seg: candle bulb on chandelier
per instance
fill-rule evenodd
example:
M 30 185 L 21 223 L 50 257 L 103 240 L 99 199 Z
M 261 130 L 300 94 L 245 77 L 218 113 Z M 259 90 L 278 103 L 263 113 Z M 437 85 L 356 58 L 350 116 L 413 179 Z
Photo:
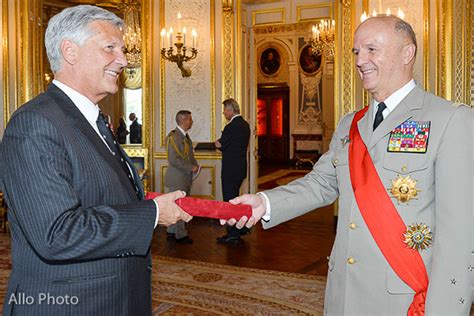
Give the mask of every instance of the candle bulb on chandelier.
M 391 15 L 391 11 L 389 7 L 386 11 L 386 15 L 388 16 Z
M 181 32 L 181 20 L 182 16 L 180 12 L 179 11 L 177 15 L 178 25 L 178 32 Z
M 397 15 L 400 19 L 404 19 L 405 17 L 405 15 L 403 11 L 399 8 L 398 9 Z
M 163 28 L 160 33 L 162 41 L 161 42 L 162 48 L 165 48 L 165 44 L 166 46 L 165 42 L 166 30 L 167 29 Z
M 183 35 L 183 46 L 186 47 L 186 28 L 184 27 L 182 31 Z
M 191 34 L 192 34 L 192 48 L 195 48 L 196 39 L 197 33 L 193 27 Z
M 171 48 L 173 44 L 173 31 L 174 31 L 172 27 L 170 27 L 168 32 L 169 34 L 169 42 Z

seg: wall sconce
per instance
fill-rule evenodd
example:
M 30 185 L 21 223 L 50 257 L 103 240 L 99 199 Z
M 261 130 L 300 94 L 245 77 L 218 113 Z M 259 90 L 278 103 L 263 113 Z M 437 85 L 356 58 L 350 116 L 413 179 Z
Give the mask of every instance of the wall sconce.
M 191 32 L 192 40 L 192 46 L 190 50 L 190 54 L 187 55 L 188 48 L 186 44 L 186 31 L 187 31 L 185 27 L 181 28 L 181 15 L 178 11 L 177 19 L 178 17 L 178 29 L 174 40 L 173 35 L 174 29 L 170 26 L 167 31 L 165 27 L 161 31 L 161 37 L 162 43 L 161 56 L 166 60 L 176 63 L 178 67 L 181 71 L 182 77 L 189 77 L 191 74 L 191 69 L 184 67 L 183 63 L 187 62 L 195 58 L 196 58 L 198 52 L 196 48 L 196 42 L 197 32 L 193 28 Z M 169 47 L 170 48 L 166 49 L 166 43 L 167 39 L 169 43 Z M 176 51 L 173 47 L 173 43 L 176 48 Z
M 313 25 L 312 30 L 312 36 L 309 41 L 311 45 L 313 50 L 313 54 L 318 55 L 324 54 L 325 57 L 334 57 L 335 33 L 335 20 L 321 20 L 319 25 Z

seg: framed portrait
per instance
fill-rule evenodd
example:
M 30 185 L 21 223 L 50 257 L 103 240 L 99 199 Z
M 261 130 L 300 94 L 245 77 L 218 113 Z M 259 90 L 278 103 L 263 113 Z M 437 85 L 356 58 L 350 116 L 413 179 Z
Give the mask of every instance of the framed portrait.
M 271 47 L 266 49 L 261 53 L 259 61 L 260 72 L 261 71 L 263 75 L 268 76 L 273 76 L 277 74 L 280 69 L 281 65 L 281 59 L 279 51 L 275 48 Z
M 322 63 L 322 55 L 317 55 L 313 54 L 312 48 L 311 45 L 306 45 L 304 46 L 303 46 L 300 52 L 299 59 L 299 66 L 300 70 L 306 74 L 310 75 L 314 75 L 315 74 L 321 69 Z

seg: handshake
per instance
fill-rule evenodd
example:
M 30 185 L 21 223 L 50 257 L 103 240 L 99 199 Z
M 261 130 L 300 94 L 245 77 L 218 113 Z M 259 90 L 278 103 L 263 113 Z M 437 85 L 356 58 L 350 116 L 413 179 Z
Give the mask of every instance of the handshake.
M 240 229 L 245 226 L 249 228 L 259 221 L 266 212 L 266 202 L 264 197 L 260 195 L 250 194 L 246 194 L 235 198 L 227 202 L 185 197 L 185 192 L 179 190 L 165 194 L 151 192 L 147 194 L 146 199 L 153 199 L 159 208 L 159 217 L 158 224 L 166 226 L 174 224 L 180 220 L 188 222 L 195 216 L 219 219 L 221 224 L 235 225 Z

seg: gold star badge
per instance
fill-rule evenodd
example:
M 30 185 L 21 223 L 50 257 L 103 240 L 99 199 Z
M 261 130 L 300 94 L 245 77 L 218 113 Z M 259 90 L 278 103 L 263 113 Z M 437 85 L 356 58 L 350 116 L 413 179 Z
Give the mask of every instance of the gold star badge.
M 432 241 L 432 233 L 430 228 L 426 225 L 422 223 L 418 224 L 419 223 L 415 223 L 408 226 L 404 234 L 404 243 L 410 248 L 414 250 L 419 251 L 426 249 L 431 245 Z
M 416 188 L 417 181 L 412 179 L 411 179 L 409 175 L 405 177 L 399 175 L 395 180 L 391 180 L 392 182 L 392 186 L 389 190 L 393 197 L 395 197 L 398 201 L 398 203 L 403 203 L 415 198 L 420 190 Z

